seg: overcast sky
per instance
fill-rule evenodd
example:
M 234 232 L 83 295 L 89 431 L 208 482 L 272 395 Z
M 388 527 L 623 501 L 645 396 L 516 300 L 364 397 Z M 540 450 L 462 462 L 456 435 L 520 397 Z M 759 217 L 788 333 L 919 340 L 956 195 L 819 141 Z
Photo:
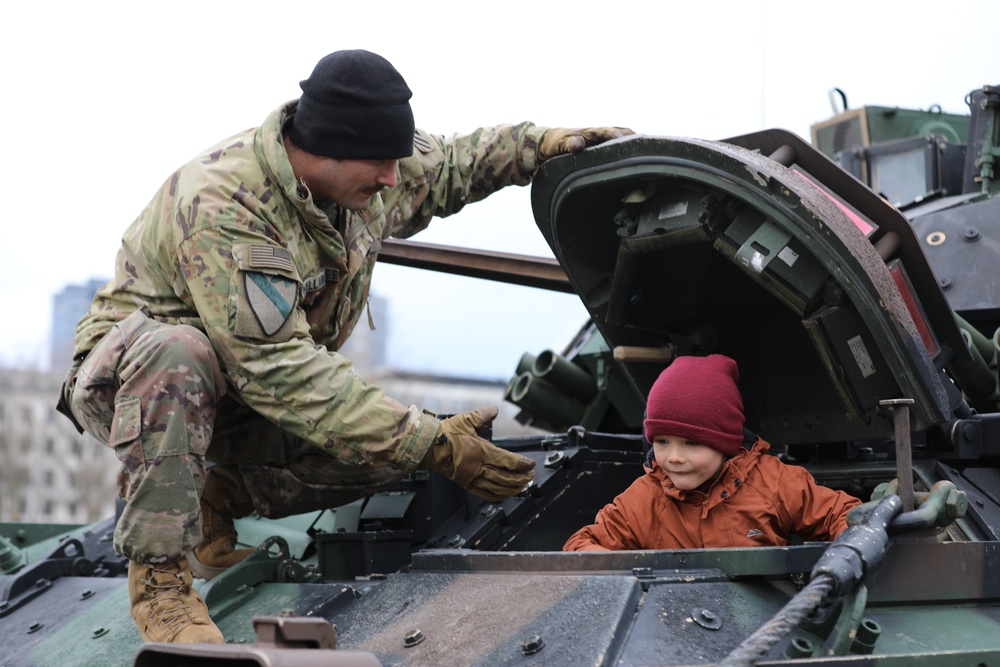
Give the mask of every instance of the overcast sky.
M 852 107 L 870 104 L 966 113 L 965 94 L 983 85 L 1000 83 L 995 44 L 979 26 L 1000 25 L 1000 2 L 969 0 L 942 9 L 941 2 L 848 0 L 826 3 L 777 0 L 577 3 L 561 2 L 302 2 L 298 1 L 36 2 L 6 3 L 0 14 L 0 67 L 3 73 L 3 231 L 0 272 L 4 317 L 0 332 L 0 364 L 46 366 L 52 296 L 67 284 L 111 275 L 121 234 L 172 170 L 217 140 L 258 124 L 278 105 L 299 95 L 298 83 L 324 54 L 343 48 L 365 48 L 387 57 L 409 82 L 417 125 L 436 133 L 469 132 L 480 126 L 528 120 L 547 126 L 620 125 L 647 134 L 716 139 L 778 126 L 808 138 L 810 124 L 830 117 L 829 90 L 843 88 Z M 374 291 L 390 300 L 389 312 L 372 315 L 390 330 L 390 361 L 405 369 L 506 379 L 522 353 L 561 347 L 587 316 L 574 297 L 382 265 L 375 273 Z M 508 188 L 448 219 L 438 221 L 414 240 L 552 256 L 532 220 L 528 188 Z

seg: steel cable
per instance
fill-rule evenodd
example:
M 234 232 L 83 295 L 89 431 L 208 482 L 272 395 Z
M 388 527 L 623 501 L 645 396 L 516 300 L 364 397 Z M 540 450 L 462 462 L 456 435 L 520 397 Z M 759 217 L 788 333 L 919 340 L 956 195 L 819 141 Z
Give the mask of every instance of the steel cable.
M 815 578 L 792 598 L 781 610 L 726 656 L 717 666 L 722 667 L 747 667 L 753 664 L 786 636 L 802 621 L 813 612 L 836 587 L 836 583 L 833 577 L 823 573 Z

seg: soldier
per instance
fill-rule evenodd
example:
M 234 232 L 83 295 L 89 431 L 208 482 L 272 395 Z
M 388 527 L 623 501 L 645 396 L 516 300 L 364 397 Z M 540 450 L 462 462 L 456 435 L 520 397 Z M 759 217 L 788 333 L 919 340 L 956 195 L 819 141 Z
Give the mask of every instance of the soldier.
M 519 492 L 533 477 L 533 460 L 496 447 L 479 435 L 498 413 L 494 406 L 445 419 L 396 402 L 355 374 L 350 361 L 337 352 L 365 310 L 374 263 L 384 237 L 407 237 L 426 227 L 432 216 L 447 216 L 503 187 L 526 184 L 544 159 L 629 133 L 619 128 L 549 129 L 525 123 L 480 129 L 469 135 L 446 138 L 415 129 L 406 82 L 388 61 L 367 51 L 338 51 L 323 58 L 302 85 L 303 96 L 274 110 L 260 126 L 221 141 L 172 174 L 124 235 L 113 279 L 99 291 L 77 329 L 73 362 L 59 406 L 76 424 L 113 448 L 121 461 L 117 490 L 126 503 L 115 532 L 115 548 L 129 560 L 128 583 L 132 613 L 144 641 L 223 642 L 192 584 L 192 575 L 210 578 L 243 559 L 250 550 L 236 550 L 233 520 L 253 512 L 271 518 L 337 506 L 390 487 L 416 467 L 438 471 L 480 497 L 495 501 Z M 439 307 L 427 302 L 430 317 Z

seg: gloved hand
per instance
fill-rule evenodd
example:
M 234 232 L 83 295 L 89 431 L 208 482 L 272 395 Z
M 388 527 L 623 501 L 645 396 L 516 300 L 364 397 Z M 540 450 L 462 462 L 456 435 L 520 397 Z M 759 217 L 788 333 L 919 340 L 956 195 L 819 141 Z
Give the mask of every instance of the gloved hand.
M 537 162 L 540 164 L 546 160 L 557 155 L 577 152 L 588 146 L 596 145 L 612 139 L 623 137 L 634 133 L 631 129 L 615 127 L 598 127 L 594 128 L 551 128 L 543 134 L 537 152 Z
M 480 431 L 491 424 L 498 414 L 498 407 L 485 408 L 456 415 L 442 421 L 439 433 L 420 466 L 439 472 L 474 494 L 488 501 L 496 502 L 520 492 L 534 477 L 535 462 L 529 458 L 497 447 L 479 435 Z

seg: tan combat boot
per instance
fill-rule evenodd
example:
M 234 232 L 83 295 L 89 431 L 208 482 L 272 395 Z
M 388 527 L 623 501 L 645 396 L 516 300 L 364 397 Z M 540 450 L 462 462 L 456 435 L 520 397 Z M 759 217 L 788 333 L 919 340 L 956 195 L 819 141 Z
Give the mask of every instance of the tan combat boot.
M 248 548 L 236 549 L 237 535 L 233 519 L 248 515 L 253 509 L 251 499 L 235 466 L 216 465 L 208 470 L 201 502 L 202 520 L 202 541 L 189 555 L 191 571 L 195 576 L 208 580 L 217 576 L 230 567 L 242 561 L 253 549 Z
M 132 615 L 144 642 L 203 643 L 224 643 L 223 635 L 211 619 L 204 601 L 192 587 L 192 576 L 186 560 L 182 558 L 178 562 L 155 565 L 129 561 L 128 584 Z

